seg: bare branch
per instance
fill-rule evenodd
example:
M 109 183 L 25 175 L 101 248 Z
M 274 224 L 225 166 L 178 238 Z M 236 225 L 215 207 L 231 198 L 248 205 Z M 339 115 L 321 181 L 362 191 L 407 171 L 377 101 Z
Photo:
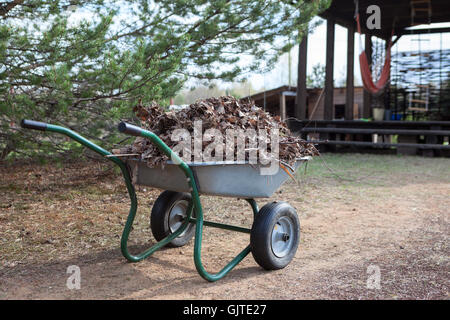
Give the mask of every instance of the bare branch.
M 11 10 L 18 5 L 19 5 L 23 4 L 24 0 L 14 0 L 11 2 L 9 2 L 0 6 L 0 16 L 4 16 Z

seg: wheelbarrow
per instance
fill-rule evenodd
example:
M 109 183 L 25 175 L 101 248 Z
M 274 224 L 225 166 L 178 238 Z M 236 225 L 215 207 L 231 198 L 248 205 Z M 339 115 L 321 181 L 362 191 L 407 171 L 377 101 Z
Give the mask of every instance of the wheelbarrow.
M 23 119 L 20 125 L 24 128 L 60 133 L 65 135 L 112 161 L 121 169 L 131 202 L 130 208 L 121 239 L 121 252 L 129 262 L 139 262 L 165 246 L 179 247 L 186 245 L 194 235 L 194 263 L 200 276 L 211 282 L 221 279 L 246 257 L 251 252 L 256 262 L 266 270 L 282 269 L 290 263 L 296 253 L 300 236 L 300 225 L 296 210 L 286 202 L 271 202 L 258 209 L 255 198 L 270 197 L 290 176 L 287 172 L 280 170 L 275 175 L 265 176 L 260 174 L 258 166 L 245 162 L 186 163 L 163 142 L 156 134 L 125 122 L 121 122 L 118 127 L 119 131 L 129 135 L 145 137 L 157 146 L 171 160 L 163 167 L 150 168 L 142 161 L 135 159 L 123 160 L 71 130 L 61 126 Z M 216 274 L 208 273 L 203 266 L 201 256 L 203 226 L 212 227 L 250 234 L 250 244 L 244 249 Z M 165 190 L 159 195 L 152 208 L 150 219 L 152 234 L 158 242 L 146 250 L 136 255 L 130 254 L 127 244 L 137 210 L 137 198 L 132 180 L 137 184 L 154 187 Z M 254 219 L 251 229 L 247 228 L 204 220 L 200 194 L 230 197 L 245 199 L 252 208 Z M 297 160 L 293 169 L 296 169 L 310 158 L 306 157 Z

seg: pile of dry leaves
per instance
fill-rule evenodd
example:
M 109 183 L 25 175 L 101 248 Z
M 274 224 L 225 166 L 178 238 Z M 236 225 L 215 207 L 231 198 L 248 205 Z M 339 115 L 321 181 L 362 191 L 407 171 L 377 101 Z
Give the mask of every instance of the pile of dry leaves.
M 201 120 L 201 136 L 209 129 L 217 129 L 222 135 L 224 145 L 228 129 L 247 131 L 253 129 L 257 133 L 264 129 L 266 133 L 267 150 L 263 153 L 259 152 L 258 157 L 266 156 L 272 154 L 270 139 L 273 130 L 277 127 L 279 134 L 279 161 L 291 165 L 298 158 L 318 155 L 316 148 L 311 144 L 291 134 L 285 123 L 280 121 L 278 116 L 273 117 L 255 105 L 253 101 L 244 102 L 230 96 L 199 100 L 188 107 L 180 110 L 167 112 L 156 103 L 146 106 L 139 104 L 133 109 L 136 115 L 141 120 L 141 127 L 153 132 L 157 135 L 172 149 L 181 142 L 172 140 L 172 133 L 177 129 L 184 129 L 188 131 L 192 140 L 192 147 L 194 143 L 194 134 L 199 135 L 194 128 L 195 122 Z M 157 147 L 146 138 L 138 137 L 132 145 L 119 149 L 113 150 L 113 154 L 120 154 L 137 155 L 151 167 L 163 164 L 168 160 L 167 156 L 161 153 Z M 245 151 L 245 160 L 248 160 L 251 148 L 247 145 L 251 145 L 247 139 Z M 202 140 L 202 153 L 215 137 L 208 141 Z M 241 159 L 237 157 L 238 152 L 237 143 L 232 146 L 234 154 L 234 160 Z M 229 146 L 225 145 L 223 152 L 223 158 L 225 161 L 225 155 Z M 261 134 L 254 138 L 261 144 Z M 195 161 L 194 152 L 191 152 L 192 157 L 191 161 Z

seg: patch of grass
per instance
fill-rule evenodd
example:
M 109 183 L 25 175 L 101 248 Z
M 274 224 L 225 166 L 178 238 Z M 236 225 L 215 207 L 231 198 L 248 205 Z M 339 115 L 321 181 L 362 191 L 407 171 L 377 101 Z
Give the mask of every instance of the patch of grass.
M 1 186 L 0 184 L 0 192 L 13 192 L 17 194 L 18 194 L 22 193 L 23 189 L 19 185 L 11 183 L 7 184 L 9 185 Z
M 83 194 L 84 193 L 79 190 L 69 190 L 66 192 L 61 192 L 54 195 L 54 197 L 58 200 L 73 200 L 77 198 Z
M 411 175 L 436 174 L 440 174 L 450 180 L 450 160 L 446 158 L 428 158 L 413 156 L 391 155 L 348 154 L 326 154 L 315 158 L 308 163 L 306 175 L 311 177 L 320 178 L 339 177 L 344 180 L 366 176 L 373 174 L 407 173 Z M 299 177 L 304 176 L 304 169 L 300 169 L 297 173 Z
M 71 190 L 74 191 L 74 196 L 80 195 L 84 195 L 91 199 L 95 200 L 103 197 L 106 195 L 112 195 L 116 193 L 114 189 L 105 188 L 99 185 L 88 185 L 90 186 L 83 187 L 78 190 Z
M 28 204 L 20 202 L 16 202 L 15 204 L 14 202 L 14 209 L 20 211 L 24 211 L 30 208 L 30 206 Z

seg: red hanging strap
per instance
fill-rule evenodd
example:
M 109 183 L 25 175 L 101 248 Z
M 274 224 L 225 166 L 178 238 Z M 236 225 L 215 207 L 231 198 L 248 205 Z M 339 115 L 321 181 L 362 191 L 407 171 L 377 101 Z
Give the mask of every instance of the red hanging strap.
M 371 72 L 367 57 L 365 50 L 360 53 L 359 59 L 360 63 L 361 77 L 363 82 L 364 88 L 372 94 L 376 94 L 382 91 L 389 81 L 390 77 L 391 55 L 392 35 L 386 51 L 385 61 L 380 77 L 376 83 L 373 81 Z M 358 33 L 359 33 L 361 37 L 361 30 L 359 14 L 357 14 L 356 17 Z

